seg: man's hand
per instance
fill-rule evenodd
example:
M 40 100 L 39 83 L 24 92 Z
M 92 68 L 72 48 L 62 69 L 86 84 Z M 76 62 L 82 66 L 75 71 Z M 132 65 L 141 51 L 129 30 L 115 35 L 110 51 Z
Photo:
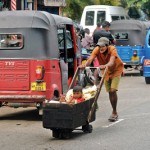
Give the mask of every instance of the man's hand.
M 99 68 L 101 69 L 105 69 L 106 67 L 106 65 L 100 65 Z
M 85 69 L 86 65 L 87 64 L 82 64 L 78 67 L 81 69 Z

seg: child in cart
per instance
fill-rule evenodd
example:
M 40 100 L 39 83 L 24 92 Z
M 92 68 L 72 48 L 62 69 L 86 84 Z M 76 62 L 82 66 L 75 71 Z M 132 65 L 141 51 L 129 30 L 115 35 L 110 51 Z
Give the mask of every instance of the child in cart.
M 85 98 L 83 96 L 82 87 L 80 86 L 74 86 L 73 91 L 73 95 L 70 94 L 69 99 L 66 100 L 66 98 L 65 100 L 66 96 L 61 96 L 60 98 L 60 102 L 67 102 L 69 104 L 75 104 L 80 103 L 85 101 Z
M 60 103 L 75 104 L 83 102 L 92 98 L 96 95 L 97 89 L 97 88 L 94 84 L 94 86 L 83 88 L 81 87 L 83 86 L 74 86 L 74 88 L 69 90 L 66 94 L 67 95 L 61 95 L 60 98 Z

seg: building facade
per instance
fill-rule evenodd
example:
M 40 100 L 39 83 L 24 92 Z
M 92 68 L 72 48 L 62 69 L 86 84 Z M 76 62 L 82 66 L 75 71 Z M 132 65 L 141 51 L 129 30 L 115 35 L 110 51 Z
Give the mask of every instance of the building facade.
M 65 0 L 0 0 L 0 11 L 15 10 L 41 10 L 49 12 L 54 14 L 58 14 L 61 15 L 61 8 L 66 6 L 66 4 Z

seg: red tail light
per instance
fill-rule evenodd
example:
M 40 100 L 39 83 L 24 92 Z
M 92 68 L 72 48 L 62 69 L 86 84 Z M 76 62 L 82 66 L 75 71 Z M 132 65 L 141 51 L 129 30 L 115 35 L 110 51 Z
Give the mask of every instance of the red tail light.
M 42 80 L 44 76 L 44 67 L 40 65 L 36 66 L 36 79 L 38 80 Z
M 136 57 L 137 55 L 137 50 L 134 50 L 133 52 L 133 56 Z

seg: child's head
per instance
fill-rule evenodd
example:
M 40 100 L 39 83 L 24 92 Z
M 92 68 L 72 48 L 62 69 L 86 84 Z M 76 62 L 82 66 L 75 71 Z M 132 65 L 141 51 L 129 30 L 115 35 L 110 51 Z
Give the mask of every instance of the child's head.
M 81 98 L 82 96 L 82 86 L 74 86 L 73 91 L 73 97 L 76 98 Z

